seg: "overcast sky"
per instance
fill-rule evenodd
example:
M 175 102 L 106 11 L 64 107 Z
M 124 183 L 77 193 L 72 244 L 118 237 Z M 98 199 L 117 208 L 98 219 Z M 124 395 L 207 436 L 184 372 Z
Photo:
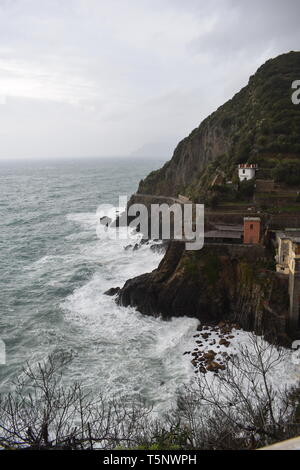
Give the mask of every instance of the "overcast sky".
M 175 145 L 213 111 L 246 84 L 249 78 L 264 61 L 281 53 L 300 49 L 300 0 L 80 0 L 0 0 L 0 159 L 126 155 L 139 153 L 170 158 Z

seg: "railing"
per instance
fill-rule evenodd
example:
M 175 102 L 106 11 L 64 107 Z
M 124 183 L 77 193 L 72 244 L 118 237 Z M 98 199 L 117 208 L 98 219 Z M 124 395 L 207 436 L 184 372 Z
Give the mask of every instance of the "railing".
M 259 449 L 260 450 L 300 450 L 300 437 L 299 437 L 297 438 L 296 438 L 281 442 Z

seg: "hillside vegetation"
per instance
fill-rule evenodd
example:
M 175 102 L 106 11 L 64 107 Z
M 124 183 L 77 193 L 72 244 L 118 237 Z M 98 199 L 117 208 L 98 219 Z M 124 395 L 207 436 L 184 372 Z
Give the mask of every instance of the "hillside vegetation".
M 291 85 L 294 80 L 300 80 L 300 52 L 291 52 L 267 61 L 250 79 L 248 85 L 206 119 L 187 137 L 178 144 L 171 160 L 160 169 L 151 173 L 140 183 L 138 191 L 140 193 L 176 196 L 180 193 L 188 195 L 195 200 L 203 201 L 207 197 L 214 175 L 221 174 L 225 182 L 229 180 L 237 184 L 237 164 L 249 162 L 259 164 L 260 177 L 273 179 L 288 186 L 300 187 L 300 106 L 292 104 L 291 97 L 293 92 Z

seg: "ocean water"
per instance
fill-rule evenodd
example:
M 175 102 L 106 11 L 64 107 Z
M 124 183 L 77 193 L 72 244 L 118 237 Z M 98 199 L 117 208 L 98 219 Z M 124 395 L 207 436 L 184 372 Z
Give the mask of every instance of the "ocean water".
M 139 180 L 152 170 L 160 167 L 162 162 L 133 159 L 87 160 L 0 164 L 0 337 L 6 344 L 7 364 L 0 367 L 0 391 L 7 391 L 26 363 L 33 365 L 46 359 L 49 354 L 71 354 L 71 362 L 64 371 L 64 380 L 68 383 L 80 381 L 95 392 L 102 392 L 108 397 L 114 395 L 139 396 L 163 410 L 171 406 L 178 390 L 194 374 L 188 357 L 182 353 L 191 346 L 197 325 L 197 319 L 179 318 L 166 322 L 161 319 L 143 316 L 134 309 L 117 306 L 113 298 L 102 294 L 110 287 L 121 286 L 129 278 L 155 269 L 163 255 L 152 252 L 146 244 L 136 251 L 123 250 L 127 240 L 111 240 L 96 234 L 98 219 L 96 211 L 99 204 L 108 203 L 117 205 L 119 195 L 129 195 L 136 190 Z

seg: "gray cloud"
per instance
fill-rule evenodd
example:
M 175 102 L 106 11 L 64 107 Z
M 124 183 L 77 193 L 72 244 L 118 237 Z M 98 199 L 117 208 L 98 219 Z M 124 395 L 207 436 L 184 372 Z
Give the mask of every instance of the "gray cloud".
M 199 124 L 201 120 L 246 84 L 249 77 L 266 59 L 299 47 L 300 31 L 298 24 L 300 5 L 299 0 L 252 0 L 212 0 L 208 2 L 197 0 L 67 0 L 0 0 L 0 133 L 1 143 L 0 158 L 33 158 L 96 155 L 127 155 L 146 144 L 154 149 L 174 147 L 177 142 Z

